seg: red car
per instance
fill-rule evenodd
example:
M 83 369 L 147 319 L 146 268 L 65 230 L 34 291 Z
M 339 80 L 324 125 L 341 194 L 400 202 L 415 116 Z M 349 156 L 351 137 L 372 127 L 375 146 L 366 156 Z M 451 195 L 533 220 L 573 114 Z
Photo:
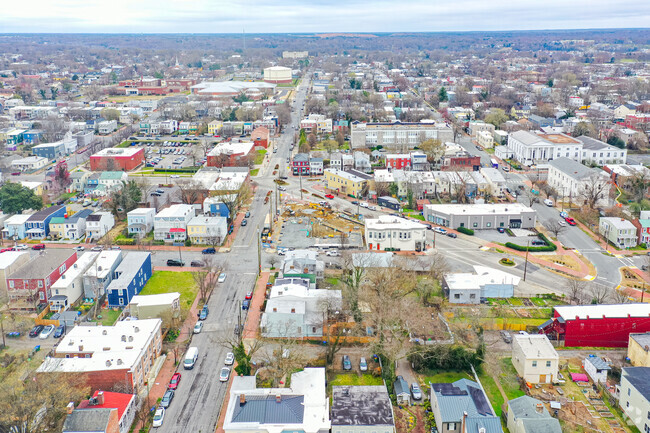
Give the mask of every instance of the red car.
M 329 199 L 334 199 L 334 196 L 332 194 L 328 194 L 324 196 Z
M 31 248 L 34 250 L 41 250 L 45 249 L 45 244 L 36 244 Z
M 248 300 L 252 299 L 253 294 L 252 292 L 248 292 L 245 297 L 246 300 Z
M 8 251 L 12 251 L 15 249 L 11 248 L 3 248 L 5 249 L 1 249 L 0 252 L 1 253 L 3 253 Z
M 181 379 L 181 373 L 175 373 L 172 377 L 170 382 L 168 386 L 169 389 L 176 390 Z
M 569 225 L 573 226 L 577 225 L 576 221 L 571 217 L 566 217 L 565 220 Z

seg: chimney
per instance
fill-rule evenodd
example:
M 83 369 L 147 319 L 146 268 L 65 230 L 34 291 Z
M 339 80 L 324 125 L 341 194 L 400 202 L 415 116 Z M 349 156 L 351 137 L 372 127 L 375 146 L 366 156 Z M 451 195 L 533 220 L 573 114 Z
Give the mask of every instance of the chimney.
M 82 352 L 83 350 L 83 345 L 79 345 L 79 351 Z
M 245 394 L 240 394 L 239 400 L 240 406 L 242 406 L 246 403 L 246 399 Z
M 99 405 L 103 405 L 105 402 L 104 397 L 104 393 L 103 391 L 99 391 L 96 398 L 97 398 L 97 404 Z
M 466 419 L 468 415 L 469 414 L 465 411 L 464 410 L 463 415 L 461 422 L 461 426 L 460 433 L 465 433 L 466 431 Z
M 538 403 L 537 405 L 536 403 L 536 412 L 541 414 L 542 412 L 543 414 L 544 405 L 542 403 Z
M 72 413 L 74 409 L 74 402 L 69 402 L 67 406 L 66 407 L 67 414 L 72 414 Z
M 276 394 L 276 403 L 281 403 L 282 399 L 282 398 L 281 394 Z

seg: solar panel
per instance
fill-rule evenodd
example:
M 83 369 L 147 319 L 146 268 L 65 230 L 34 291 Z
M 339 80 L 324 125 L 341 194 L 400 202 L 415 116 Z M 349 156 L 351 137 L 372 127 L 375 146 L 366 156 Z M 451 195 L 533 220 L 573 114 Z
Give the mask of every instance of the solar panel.
M 467 395 L 467 392 L 457 387 L 451 383 L 438 383 L 436 384 L 431 384 L 434 390 L 435 391 L 440 393 L 445 396 L 462 395 Z
M 470 397 L 471 397 L 477 410 L 480 415 L 493 415 L 492 410 L 489 403 L 486 399 L 482 391 L 478 388 L 473 387 L 469 386 L 468 389 L 470 393 Z

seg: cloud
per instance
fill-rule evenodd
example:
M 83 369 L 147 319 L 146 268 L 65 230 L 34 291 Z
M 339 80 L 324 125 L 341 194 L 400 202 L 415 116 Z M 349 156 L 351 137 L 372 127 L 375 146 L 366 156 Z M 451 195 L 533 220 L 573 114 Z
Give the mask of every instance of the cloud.
M 3 4 L 3 13 L 0 17 L 0 30 L 9 33 L 55 32 L 182 33 L 261 33 L 452 31 L 495 30 L 531 30 L 546 29 L 647 27 L 650 22 L 650 2 L 635 0 L 520 0 L 516 2 L 509 0 L 350 0 L 346 1 L 338 0 L 279 0 L 275 1 L 233 0 L 114 0 L 107 2 L 96 0 L 28 0 Z

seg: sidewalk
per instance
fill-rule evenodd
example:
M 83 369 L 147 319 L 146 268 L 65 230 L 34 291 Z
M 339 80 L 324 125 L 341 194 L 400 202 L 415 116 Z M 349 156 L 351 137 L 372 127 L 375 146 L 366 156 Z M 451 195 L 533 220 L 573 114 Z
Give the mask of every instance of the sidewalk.
M 610 245 L 603 240 L 602 237 L 593 232 L 592 230 L 580 221 L 576 219 L 577 225 L 600 247 L 607 252 L 614 255 L 628 256 L 637 255 L 643 255 L 649 253 L 650 249 L 642 250 L 620 250 L 615 248 L 614 246 Z

